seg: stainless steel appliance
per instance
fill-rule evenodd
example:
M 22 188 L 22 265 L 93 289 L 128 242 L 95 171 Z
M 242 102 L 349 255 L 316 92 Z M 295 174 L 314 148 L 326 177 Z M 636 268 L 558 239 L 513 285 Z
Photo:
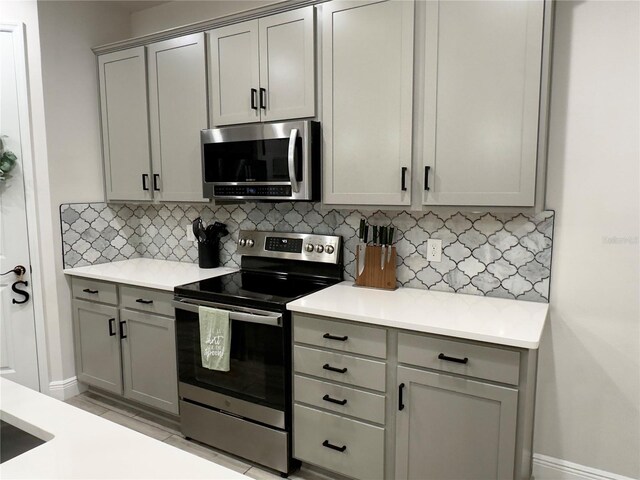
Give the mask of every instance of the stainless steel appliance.
M 260 124 L 201 130 L 201 147 L 204 197 L 218 199 L 285 200 L 319 200 L 320 190 L 320 123 L 311 121 L 296 121 L 282 123 Z
M 287 474 L 296 466 L 291 454 L 292 409 L 291 386 L 291 314 L 285 309 L 288 302 L 341 281 L 343 276 L 342 241 L 339 236 L 253 231 L 239 231 L 238 251 L 241 255 L 241 270 L 235 273 L 176 287 L 175 298 L 181 428 L 184 435 Z M 224 372 L 205 369 L 201 362 L 198 308 L 201 304 L 228 311 L 232 322 L 230 371 Z

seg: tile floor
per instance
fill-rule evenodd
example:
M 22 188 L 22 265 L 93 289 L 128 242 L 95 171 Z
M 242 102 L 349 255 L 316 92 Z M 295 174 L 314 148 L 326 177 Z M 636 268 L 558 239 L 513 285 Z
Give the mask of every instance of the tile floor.
M 178 427 L 173 422 L 148 414 L 144 413 L 91 392 L 86 392 L 65 401 L 69 404 L 124 426 L 218 464 L 257 480 L 281 480 L 280 476 L 252 464 L 246 461 L 211 448 L 197 442 L 186 440 L 181 434 Z M 329 476 L 303 468 L 288 477 L 292 480 L 331 480 Z

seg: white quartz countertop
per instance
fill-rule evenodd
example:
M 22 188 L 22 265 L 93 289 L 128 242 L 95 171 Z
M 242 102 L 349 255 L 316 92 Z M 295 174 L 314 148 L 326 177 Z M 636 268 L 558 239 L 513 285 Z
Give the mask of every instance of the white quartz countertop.
M 0 478 L 99 479 L 147 478 L 152 479 L 193 479 L 197 478 L 239 480 L 248 477 L 117 424 L 0 377 L 0 415 L 2 420 L 38 437 L 49 441 L 12 459 L 0 464 Z
M 350 320 L 362 323 L 396 328 L 537 350 L 548 313 L 549 304 L 442 292 L 408 288 L 402 288 L 392 291 L 355 287 L 352 282 L 343 282 L 286 304 L 291 311 Z
M 185 262 L 180 262 L 142 258 L 126 260 L 81 267 L 64 269 L 63 272 L 68 275 L 145 287 L 154 289 L 172 291 L 177 286 L 223 275 L 237 271 L 239 269 L 223 267 L 204 269 L 199 268 L 197 264 Z

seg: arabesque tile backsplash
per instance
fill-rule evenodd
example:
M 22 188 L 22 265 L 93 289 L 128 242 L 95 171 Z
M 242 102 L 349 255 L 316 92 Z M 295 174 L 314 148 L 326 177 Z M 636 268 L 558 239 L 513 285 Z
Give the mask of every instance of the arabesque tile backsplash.
M 401 286 L 544 302 L 548 302 L 554 213 L 546 210 L 534 216 L 503 213 L 432 212 L 333 210 L 316 203 L 247 203 L 235 205 L 192 205 L 178 204 L 144 205 L 93 203 L 63 204 L 60 209 L 65 267 L 75 267 L 139 257 L 180 261 L 197 262 L 197 245 L 187 240 L 186 233 L 193 220 L 200 215 L 207 224 L 214 219 L 227 224 L 230 234 L 221 244 L 221 266 L 239 266 L 236 244 L 239 229 L 252 229 L 341 235 L 344 240 L 345 278 L 353 278 L 357 229 L 361 217 L 376 225 L 392 225 L 396 228 L 397 278 Z M 441 238 L 443 250 L 442 262 L 426 262 L 426 243 L 428 238 Z

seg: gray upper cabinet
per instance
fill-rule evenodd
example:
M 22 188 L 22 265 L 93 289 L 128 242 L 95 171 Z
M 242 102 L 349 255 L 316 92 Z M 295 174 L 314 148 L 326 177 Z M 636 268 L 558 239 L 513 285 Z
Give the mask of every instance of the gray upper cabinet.
M 314 7 L 304 8 L 220 28 L 208 31 L 211 123 L 215 126 L 308 117 L 315 116 Z
M 202 178 L 199 130 L 208 127 L 207 102 L 206 63 L 204 32 L 122 51 L 98 56 L 105 169 L 106 196 L 108 201 L 206 201 L 202 196 Z
M 465 1 L 426 2 L 424 143 L 423 168 L 428 169 L 424 176 L 423 204 L 427 205 L 534 206 L 537 167 L 544 9 L 544 0 L 483 2 Z
M 413 81 L 414 1 L 388 0 L 375 2 L 334 1 L 322 5 L 323 43 L 322 47 L 323 163 L 323 202 L 327 204 L 392 205 L 408 205 L 411 201 L 411 161 Z
M 151 152 L 153 172 L 151 182 L 154 198 L 164 201 L 204 201 L 202 194 L 201 154 L 199 131 L 208 127 L 207 110 L 205 41 L 204 32 L 152 44 L 147 47 Z
M 143 46 L 98 56 L 99 73 L 102 133 L 106 194 L 107 200 L 151 200 L 152 194 L 150 187 L 150 168 L 149 129 L 147 111 L 147 96 L 145 50 Z
M 122 357 L 124 380 L 124 397 L 137 401 L 174 414 L 178 414 L 178 404 L 175 329 L 174 319 L 150 314 L 123 309 L 120 316 L 124 326 L 124 337 L 122 341 Z
M 403 410 L 398 409 L 396 415 L 396 480 L 413 479 L 420 480 L 425 478 L 442 479 L 513 479 L 517 413 L 518 390 L 441 374 L 399 366 L 397 380 L 402 392 L 400 400 Z
M 82 382 L 116 394 L 122 394 L 122 381 L 119 330 L 119 317 L 117 307 L 98 304 L 81 300 L 74 300 L 73 304 L 74 318 L 74 329 L 76 372 L 78 380 Z

